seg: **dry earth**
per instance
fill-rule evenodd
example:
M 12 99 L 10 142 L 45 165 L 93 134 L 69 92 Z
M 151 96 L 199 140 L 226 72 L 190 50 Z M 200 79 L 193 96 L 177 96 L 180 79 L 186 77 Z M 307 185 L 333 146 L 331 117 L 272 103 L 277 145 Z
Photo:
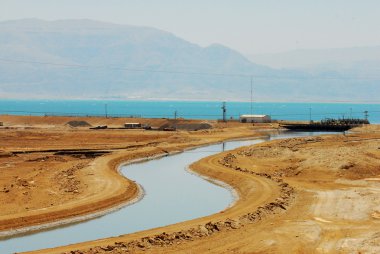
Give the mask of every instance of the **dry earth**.
M 126 119 L 116 118 L 112 119 L 96 118 L 0 116 L 5 125 L 0 130 L 0 203 L 2 208 L 0 212 L 0 236 L 17 232 L 14 230 L 31 226 L 38 226 L 45 223 L 90 214 L 96 211 L 109 209 L 134 199 L 139 194 L 136 184 L 119 175 L 117 171 L 119 164 L 135 159 L 153 156 L 182 150 L 186 148 L 231 139 L 259 135 L 254 133 L 250 125 L 207 123 L 214 125 L 214 129 L 195 131 L 179 131 L 173 132 L 134 130 L 91 130 L 87 127 L 75 128 L 68 126 L 66 122 L 86 122 L 93 126 L 102 125 L 121 127 L 123 123 L 130 121 L 138 121 L 155 126 L 171 124 L 171 120 L 163 119 Z M 192 121 L 178 120 L 183 125 L 191 125 L 204 124 L 204 121 Z
M 348 135 L 337 135 L 273 141 L 250 147 L 246 147 L 205 158 L 191 166 L 194 170 L 204 175 L 225 181 L 235 188 L 240 197 L 234 206 L 217 214 L 169 226 L 128 235 L 38 252 L 39 253 L 202 253 L 380 253 L 380 126 L 371 126 Z
M 217 214 L 169 226 L 117 237 L 35 252 L 40 253 L 223 253 L 380 253 L 380 198 L 380 126 L 369 126 L 351 134 L 273 141 L 250 147 L 246 147 L 205 158 L 192 165 L 192 169 L 200 174 L 224 181 L 234 187 L 240 197 L 235 205 Z M 189 147 L 229 139 L 263 134 L 252 132 L 252 126 L 233 123 L 227 126 L 211 123 L 215 128 L 210 130 L 169 132 L 130 130 L 102 130 L 90 131 L 86 128 L 73 128 L 63 125 L 72 118 L 53 118 L 15 117 L 3 116 L 5 124 L 13 128 L 0 129 L 0 170 L 2 174 L 0 181 L 0 200 L 2 207 L 0 214 L 0 230 L 4 230 L 58 220 L 109 208 L 132 199 L 137 193 L 136 185 L 120 176 L 115 170 L 122 161 L 176 151 Z M 104 124 L 118 126 L 129 119 L 81 118 L 94 126 Z M 149 120 L 151 125 L 165 125 L 169 121 L 164 119 Z

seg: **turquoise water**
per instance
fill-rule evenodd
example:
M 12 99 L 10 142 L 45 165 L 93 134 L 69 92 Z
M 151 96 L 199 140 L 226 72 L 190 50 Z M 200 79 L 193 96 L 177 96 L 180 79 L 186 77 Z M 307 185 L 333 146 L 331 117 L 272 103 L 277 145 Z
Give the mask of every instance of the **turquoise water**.
M 173 118 L 177 110 L 177 117 L 182 117 L 188 119 L 222 119 L 221 102 L 157 101 L 121 101 L 113 100 L 109 101 L 103 100 L 0 100 L 0 114 L 25 115 L 43 115 L 98 116 L 116 116 L 130 116 L 152 118 Z M 267 114 L 272 116 L 272 119 L 287 120 L 309 120 L 311 111 L 311 119 L 318 120 L 325 118 L 340 118 L 345 117 L 364 118 L 364 111 L 368 111 L 370 123 L 380 123 L 380 104 L 360 104 L 338 103 L 253 103 L 252 114 Z M 240 114 L 251 114 L 250 102 L 227 102 L 227 117 L 237 119 Z

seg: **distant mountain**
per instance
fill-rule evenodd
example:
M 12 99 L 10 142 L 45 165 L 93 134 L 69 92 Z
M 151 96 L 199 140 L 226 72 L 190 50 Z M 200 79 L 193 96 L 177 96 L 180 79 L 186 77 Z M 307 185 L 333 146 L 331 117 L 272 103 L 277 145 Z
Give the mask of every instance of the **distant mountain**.
M 183 40 L 167 32 L 152 28 L 111 24 L 88 20 L 45 21 L 33 19 L 0 22 L 0 98 L 91 98 L 114 99 L 163 99 L 196 100 L 250 100 L 250 75 L 254 76 L 254 100 L 265 101 L 362 101 L 376 100 L 379 93 L 378 82 L 342 79 L 346 74 L 337 72 L 313 73 L 297 70 L 280 70 L 253 63 L 236 51 L 218 44 L 202 47 Z
M 258 63 L 274 68 L 297 69 L 316 73 L 326 71 L 336 71 L 345 73 L 349 72 L 356 75 L 363 72 L 363 76 L 374 75 L 378 75 L 380 66 L 380 46 L 374 46 L 372 47 L 359 47 L 349 48 L 327 49 L 313 49 L 295 50 L 287 52 L 274 54 L 262 54 L 247 56 L 248 58 L 253 60 Z

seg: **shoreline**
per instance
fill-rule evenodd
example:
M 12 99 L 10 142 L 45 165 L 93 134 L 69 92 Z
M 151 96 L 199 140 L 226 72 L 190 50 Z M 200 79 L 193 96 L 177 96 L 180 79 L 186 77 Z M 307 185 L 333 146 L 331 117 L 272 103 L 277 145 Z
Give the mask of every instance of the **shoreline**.
M 41 224 L 28 226 L 14 229 L 0 231 L 0 240 L 5 240 L 10 239 L 14 237 L 27 235 L 44 231 L 47 231 L 51 229 L 58 228 L 87 221 L 107 214 L 121 209 L 126 206 L 132 205 L 137 202 L 143 198 L 143 189 L 138 183 L 133 183 L 137 189 L 137 194 L 131 198 L 126 201 L 119 203 L 115 203 L 111 204 L 108 208 L 102 209 L 95 209 L 86 213 L 82 215 L 68 215 L 61 219 L 50 221 Z M 121 165 L 119 165 L 116 170 L 119 175 Z M 115 169 L 110 166 L 107 170 L 114 171 Z M 37 212 L 40 210 L 46 210 L 46 208 L 42 208 L 38 210 L 32 210 Z M 111 163 L 113 159 L 110 159 L 107 163 Z M 50 214 L 43 214 L 40 216 L 47 216 Z M 131 182 L 128 178 L 124 178 Z M 112 199 L 112 196 L 108 197 Z
M 232 207 L 237 203 L 240 198 L 239 194 L 238 193 L 233 186 L 221 180 L 216 179 L 205 175 L 203 175 L 197 172 L 191 168 L 191 165 L 189 165 L 185 170 L 190 174 L 194 175 L 202 179 L 227 190 L 230 192 L 232 198 L 232 202 L 225 208 L 222 210 L 218 212 L 220 212 L 224 211 Z
M 23 236 L 36 233 L 47 231 L 54 229 L 72 225 L 75 224 L 84 222 L 93 219 L 101 217 L 105 215 L 121 209 L 134 204 L 142 199 L 144 195 L 144 189 L 138 184 L 136 184 L 139 191 L 137 196 L 130 200 L 125 203 L 120 203 L 120 204 L 110 208 L 103 211 L 98 211 L 84 215 L 71 218 L 68 218 L 57 221 L 49 222 L 45 224 L 32 226 L 13 230 L 3 231 L 0 232 L 0 240 L 6 240 L 11 239 L 14 237 Z

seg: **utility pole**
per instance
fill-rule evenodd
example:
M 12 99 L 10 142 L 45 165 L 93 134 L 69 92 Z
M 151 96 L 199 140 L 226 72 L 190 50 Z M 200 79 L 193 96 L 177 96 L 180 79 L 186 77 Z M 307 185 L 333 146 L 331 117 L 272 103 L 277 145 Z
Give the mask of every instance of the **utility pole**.
M 108 114 L 107 103 L 105 103 L 105 117 L 108 118 Z
M 221 110 L 222 108 L 223 116 L 223 122 L 226 122 L 226 102 L 223 102 L 222 105 Z
M 312 123 L 311 113 L 312 115 L 311 111 L 312 113 L 312 109 L 310 106 L 309 108 L 309 123 Z
M 176 131 L 177 125 L 177 119 L 176 121 L 177 117 L 177 110 L 175 110 L 174 113 L 174 122 L 173 126 Z
M 250 113 L 252 116 L 253 112 L 253 77 L 251 74 L 250 81 Z

